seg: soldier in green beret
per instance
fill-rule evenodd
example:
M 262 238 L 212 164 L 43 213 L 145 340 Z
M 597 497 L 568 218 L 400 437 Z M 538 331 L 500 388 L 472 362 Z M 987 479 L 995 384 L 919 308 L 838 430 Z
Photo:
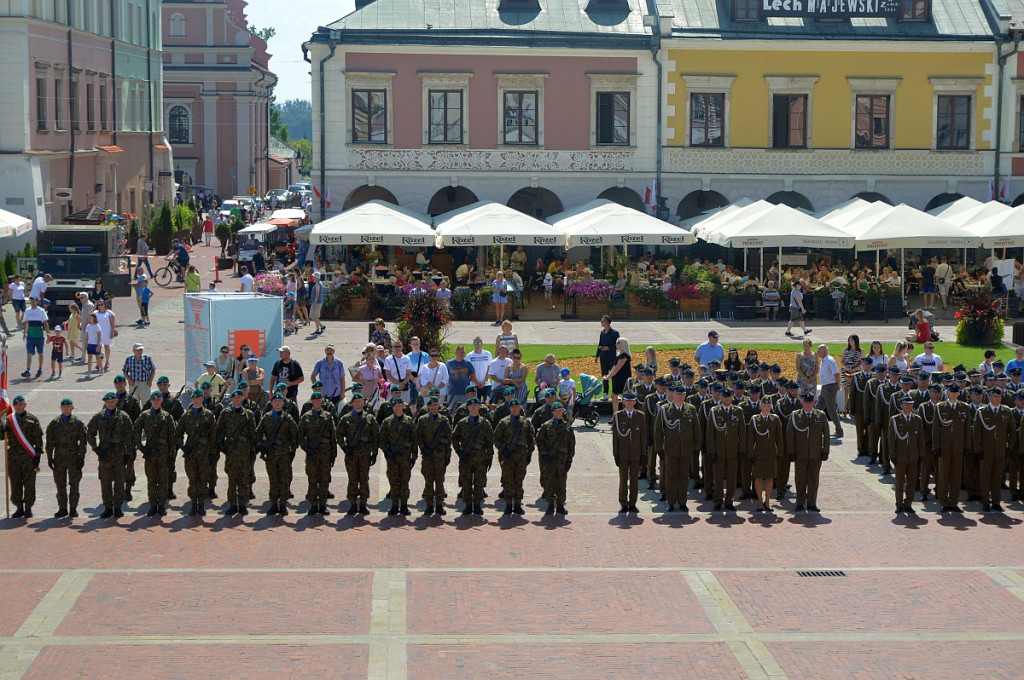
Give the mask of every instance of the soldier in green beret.
M 287 502 L 292 475 L 292 463 L 294 459 L 297 442 L 297 426 L 291 415 L 285 409 L 287 401 L 283 392 L 275 392 L 270 401 L 271 411 L 262 418 L 257 428 L 257 447 L 260 457 L 265 461 L 270 484 L 268 515 L 279 514 L 283 516 L 288 514 Z
M 6 451 L 8 471 L 11 487 L 11 498 L 17 508 L 12 518 L 32 518 L 32 507 L 35 501 L 35 482 L 39 467 L 39 460 L 43 450 L 43 434 L 41 426 L 37 418 L 26 410 L 25 398 L 18 394 L 11 403 L 13 412 L 4 418 L 2 429 L 7 441 Z M 28 450 L 16 434 L 15 422 L 20 429 L 25 441 L 33 450 Z
M 333 414 L 326 409 L 328 405 L 333 406 L 324 396 L 322 392 L 312 392 L 310 400 L 310 409 L 302 414 L 298 426 L 297 436 L 301 446 L 306 455 L 306 474 L 308 483 L 307 498 L 310 504 L 308 515 L 328 515 L 327 501 L 331 477 L 331 464 L 335 457 L 337 446 L 336 432 Z
M 127 414 L 133 426 L 140 414 L 142 409 L 138 399 L 126 391 L 127 381 L 126 376 L 118 374 L 114 379 L 115 394 L 117 401 L 117 409 Z M 125 468 L 125 488 L 124 497 L 126 501 L 132 501 L 132 490 L 136 482 L 135 463 L 137 456 L 134 446 L 130 446 L 129 458 L 124 462 Z
M 178 419 L 175 430 L 175 445 L 182 450 L 188 483 L 188 495 L 192 503 L 190 515 L 205 515 L 205 504 L 209 490 L 209 481 L 212 465 L 217 459 L 216 419 L 212 413 L 203 406 L 203 392 L 197 388 L 191 392 L 191 408 Z
M 150 396 L 150 407 L 139 416 L 134 425 L 136 447 L 143 455 L 147 480 L 148 499 L 150 504 L 147 516 L 166 515 L 166 496 L 168 485 L 168 462 L 172 459 L 175 446 L 175 425 L 171 415 L 162 409 L 163 397 L 159 391 L 153 391 Z
M 452 429 L 449 419 L 441 413 L 438 396 L 427 396 L 426 408 L 418 413 L 415 429 L 421 455 L 421 471 L 425 483 L 423 495 L 426 504 L 425 515 L 437 514 L 442 515 L 446 514 L 444 503 L 446 496 L 444 481 L 446 470 L 450 461 Z
M 162 409 L 170 414 L 176 425 L 184 413 L 184 408 L 181 402 L 178 398 L 170 394 L 170 379 L 166 376 L 160 376 L 157 380 L 157 389 L 161 394 L 163 398 L 163 402 Z M 173 488 L 177 480 L 176 467 L 176 452 L 172 450 L 172 457 L 168 464 L 168 488 L 166 496 L 169 500 L 176 500 L 176 495 Z
M 217 449 L 225 454 L 225 471 L 228 482 L 227 498 L 229 505 L 224 515 L 230 516 L 236 514 L 247 515 L 247 503 L 250 498 L 252 467 L 256 457 L 257 445 L 255 418 L 250 411 L 243 407 L 244 397 L 242 390 L 236 389 L 232 392 L 230 406 L 223 410 L 217 420 L 216 435 Z
M 78 516 L 77 508 L 80 500 L 79 488 L 85 461 L 87 437 L 85 424 L 72 413 L 74 408 L 72 399 L 65 397 L 60 402 L 61 413 L 48 424 L 46 431 L 46 452 L 48 465 L 53 472 L 59 511 L 53 517 L 60 518 L 68 516 L 73 518 Z
M 505 504 L 504 514 L 508 515 L 514 513 L 522 516 L 525 512 L 522 506 L 524 491 L 523 485 L 527 468 L 530 462 L 535 445 L 535 433 L 532 423 L 522 414 L 522 402 L 517 398 L 512 398 L 509 402 L 509 415 L 498 421 L 494 434 L 494 439 L 502 472 L 501 479 Z
M 393 515 L 401 514 L 406 516 L 410 514 L 407 504 L 409 495 L 409 483 L 411 475 L 411 468 L 416 459 L 417 441 L 413 418 L 406 414 L 402 397 L 395 397 L 390 400 L 393 414 L 385 419 L 380 429 L 380 447 L 384 453 L 387 467 L 386 471 L 390 489 L 392 504 L 388 514 Z
M 540 460 L 542 483 L 548 504 L 545 515 L 551 515 L 556 511 L 562 515 L 568 515 L 565 507 L 567 478 L 575 453 L 575 437 L 570 425 L 566 418 L 566 408 L 559 402 L 554 402 L 552 410 L 552 418 L 543 424 L 537 434 L 536 441 Z
M 457 423 L 453 433 L 453 444 L 459 459 L 460 480 L 464 480 L 464 507 L 463 514 L 483 515 L 482 504 L 486 482 L 486 473 L 491 467 L 493 456 L 493 431 L 486 417 L 481 412 L 481 403 L 479 398 L 473 397 L 466 401 L 468 416 Z
M 362 515 L 370 514 L 367 505 L 369 494 L 369 468 L 376 462 L 378 446 L 378 428 L 374 415 L 366 409 L 364 395 L 359 392 L 354 392 L 347 406 L 351 407 L 350 411 L 341 416 L 337 428 L 338 439 L 344 454 L 344 460 L 348 479 L 347 496 L 350 505 L 346 515 L 352 516 L 358 513 Z
M 87 435 L 90 447 L 98 456 L 98 472 L 104 509 L 100 518 L 123 517 L 122 507 L 126 499 L 126 471 L 129 459 L 135 449 L 133 424 L 128 414 L 118 408 L 118 398 L 116 392 L 107 392 L 103 398 L 103 408 L 91 418 L 87 426 Z

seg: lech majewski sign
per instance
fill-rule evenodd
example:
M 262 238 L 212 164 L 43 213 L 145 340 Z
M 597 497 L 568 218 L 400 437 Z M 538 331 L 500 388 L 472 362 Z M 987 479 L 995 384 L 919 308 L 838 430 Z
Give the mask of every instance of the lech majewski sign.
M 899 17 L 901 13 L 901 0 L 761 0 L 761 15 L 765 17 L 775 16 L 780 17 L 841 18 L 862 17 Z

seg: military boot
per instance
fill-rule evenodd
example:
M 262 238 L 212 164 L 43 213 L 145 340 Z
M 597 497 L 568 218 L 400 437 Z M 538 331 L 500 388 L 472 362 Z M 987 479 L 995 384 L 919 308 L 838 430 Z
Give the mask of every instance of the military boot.
M 107 505 L 99 517 L 104 519 L 109 518 L 113 516 L 113 510 L 111 506 Z
M 79 516 L 76 506 L 71 506 L 69 513 L 69 517 L 71 518 L 75 518 Z
M 287 501 L 278 503 L 278 514 L 282 516 L 286 516 L 289 512 L 287 506 Z
M 427 503 L 423 515 L 426 516 L 430 516 L 434 514 L 434 508 L 433 503 Z
M 564 503 L 558 503 L 557 508 L 557 513 L 561 515 L 566 515 L 568 514 L 566 509 L 564 505 Z
M 359 507 L 357 501 L 352 501 L 349 508 L 346 512 L 346 516 L 353 516 L 359 511 Z
M 68 516 L 68 510 L 62 506 L 54 515 L 55 518 L 62 518 Z
M 306 513 L 307 516 L 311 516 L 317 514 L 319 510 L 319 505 L 311 503 Z
M 400 513 L 404 516 L 409 516 L 411 513 L 408 507 L 406 499 L 400 502 Z
M 446 515 L 446 511 L 444 507 L 443 502 L 437 502 L 435 505 L 435 514 L 441 516 Z
M 392 499 L 392 503 L 388 513 L 389 516 L 393 516 L 398 515 L 400 506 L 399 500 Z
M 269 508 L 266 512 L 267 515 L 274 515 L 278 514 L 278 506 L 277 501 L 272 501 Z
M 14 519 L 19 519 L 25 517 L 25 512 L 22 506 L 18 505 L 16 510 L 12 517 Z
M 320 504 L 319 509 L 319 514 L 323 516 L 325 516 L 330 515 L 330 511 L 326 503 L 322 504 Z
M 122 507 L 119 506 L 114 508 L 114 517 L 116 518 L 120 518 L 124 516 L 124 512 L 122 508 Z
M 158 508 L 155 504 L 151 504 L 149 509 L 146 514 L 147 518 L 148 517 L 156 516 L 158 513 Z
M 358 511 L 360 515 L 369 515 L 369 510 L 366 505 L 365 501 L 361 501 L 359 507 Z
M 525 511 L 522 505 L 521 501 L 517 500 L 514 506 L 513 512 L 518 515 L 524 515 Z

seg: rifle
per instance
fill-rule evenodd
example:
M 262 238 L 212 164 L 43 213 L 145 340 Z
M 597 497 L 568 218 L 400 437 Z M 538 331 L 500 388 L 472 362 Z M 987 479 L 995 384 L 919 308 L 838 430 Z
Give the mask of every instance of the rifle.
M 320 443 L 322 436 L 324 430 L 329 421 L 328 418 L 322 418 L 323 422 L 317 432 L 314 438 L 305 440 L 301 443 L 301 447 L 307 455 L 311 455 L 316 445 Z
M 350 443 L 356 441 L 367 420 L 365 413 L 360 419 L 359 424 L 352 436 L 349 439 Z M 347 458 L 351 456 L 354 448 L 353 444 L 344 445 L 344 443 L 341 447 Z
M 181 448 L 184 456 L 187 458 L 191 455 L 195 448 L 194 442 L 201 438 L 207 425 L 210 421 L 202 421 L 199 426 L 189 437 L 187 441 Z
M 477 424 L 470 434 L 468 438 L 469 443 L 475 440 L 477 434 L 482 426 L 482 421 L 478 420 Z M 466 449 L 457 449 L 456 452 L 461 463 L 469 453 Z
M 516 426 L 508 443 L 499 453 L 499 457 L 503 458 L 510 454 L 515 443 L 518 435 L 522 428 L 522 417 L 517 420 Z
M 238 428 L 228 437 L 223 438 L 218 444 L 218 450 L 223 453 L 227 454 L 230 443 L 233 439 L 239 435 L 249 421 L 249 417 L 244 417 L 242 422 Z
M 437 441 L 442 430 L 442 426 L 439 424 L 435 431 L 435 433 L 429 445 L 425 446 L 421 446 L 421 448 L 424 458 L 433 453 L 434 446 L 436 445 Z
M 385 458 L 388 459 L 392 458 L 398 454 L 394 449 L 392 445 L 384 449 Z M 409 427 L 409 423 L 406 423 L 403 427 L 395 441 L 397 442 L 403 440 L 407 432 Z
M 273 445 L 278 445 L 283 442 L 277 437 L 283 424 L 283 422 L 285 413 L 282 412 L 271 437 L 266 440 L 258 449 L 260 456 L 265 458 Z

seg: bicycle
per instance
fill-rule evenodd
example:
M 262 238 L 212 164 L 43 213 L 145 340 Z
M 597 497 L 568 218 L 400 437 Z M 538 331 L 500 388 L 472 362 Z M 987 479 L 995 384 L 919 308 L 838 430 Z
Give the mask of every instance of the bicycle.
M 184 271 L 182 266 L 174 259 L 166 260 L 166 264 L 154 272 L 153 277 L 154 281 L 162 287 L 166 287 L 174 280 L 179 281 L 184 279 Z

